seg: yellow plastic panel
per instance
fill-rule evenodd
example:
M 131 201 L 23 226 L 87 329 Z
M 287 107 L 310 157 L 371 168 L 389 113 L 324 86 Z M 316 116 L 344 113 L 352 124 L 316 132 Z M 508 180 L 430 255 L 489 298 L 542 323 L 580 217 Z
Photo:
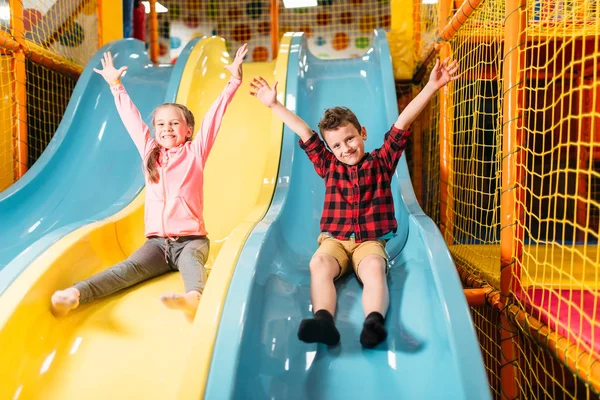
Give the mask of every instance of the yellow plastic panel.
M 227 134 L 219 137 L 207 164 L 205 188 L 205 217 L 213 242 L 211 246 L 211 258 L 215 262 L 192 329 L 192 340 L 177 399 L 199 399 L 203 397 L 215 340 L 226 295 L 239 254 L 248 235 L 265 214 L 271 202 L 277 176 L 283 129 L 282 123 L 256 99 L 248 95 L 247 84 L 238 96 L 251 100 L 236 104 L 235 116 L 241 119 L 235 122 L 240 128 L 226 130 Z M 281 39 L 278 57 L 274 62 L 246 64 L 244 71 L 245 81 L 250 81 L 252 77 L 261 75 L 270 83 L 278 81 L 279 100 L 283 102 L 283 95 L 286 89 L 287 62 L 292 34 L 287 34 Z M 200 87 L 192 87 L 186 95 L 181 89 L 179 101 L 187 100 L 188 105 L 193 105 Z M 198 74 L 197 70 L 184 73 L 181 87 L 185 89 L 187 80 L 195 80 L 185 73 Z M 221 247 L 217 257 L 213 249 Z
M 186 321 L 182 314 L 163 307 L 157 299 L 162 292 L 184 290 L 179 273 L 170 274 L 150 281 L 111 297 L 79 308 L 64 318 L 55 319 L 49 311 L 50 297 L 54 290 L 65 287 L 106 268 L 128 256 L 143 243 L 143 216 L 144 192 L 125 209 L 106 220 L 83 227 L 60 240 L 28 267 L 0 298 L 0 348 L 2 352 L 0 367 L 0 399 L 68 399 L 75 398 L 98 399 L 171 399 L 178 393 L 191 393 L 189 388 L 204 388 L 206 376 L 187 373 L 190 366 L 208 365 L 222 306 L 241 247 L 250 231 L 266 212 L 273 194 L 281 146 L 282 124 L 274 122 L 271 112 L 248 94 L 246 82 L 230 105 L 205 171 L 205 217 L 212 242 L 210 258 L 214 271 L 209 278 L 197 317 L 193 325 Z M 199 121 L 224 87 L 230 74 L 222 67 L 230 62 L 223 40 L 208 37 L 197 44 L 185 68 L 178 101 L 187 103 Z M 245 82 L 258 73 L 271 81 L 277 77 L 284 87 L 289 39 L 285 39 L 277 62 L 244 65 Z

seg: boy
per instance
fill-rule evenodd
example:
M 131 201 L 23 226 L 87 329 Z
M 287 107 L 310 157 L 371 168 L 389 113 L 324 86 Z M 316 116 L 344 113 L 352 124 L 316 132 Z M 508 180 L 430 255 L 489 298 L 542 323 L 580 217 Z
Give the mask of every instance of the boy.
M 400 115 L 394 125 L 386 135 L 382 147 L 370 153 L 364 152 L 364 142 L 367 138 L 366 129 L 360 125 L 353 112 L 343 106 L 328 109 L 319 123 L 320 133 L 328 148 L 314 131 L 300 118 L 282 105 L 276 98 L 277 81 L 271 89 L 262 77 L 255 78 L 250 84 L 254 95 L 300 137 L 300 145 L 314 165 L 317 174 L 324 179 L 326 187 L 324 208 L 320 223 L 321 233 L 318 239 L 319 247 L 310 262 L 311 290 L 314 318 L 304 319 L 299 326 L 298 336 L 303 342 L 334 345 L 339 342 L 340 336 L 333 319 L 336 308 L 336 291 L 334 282 L 352 268 L 364 288 L 362 299 L 365 316 L 360 342 L 365 348 L 372 348 L 385 340 L 387 333 L 384 324 L 389 302 L 387 279 L 388 262 L 384 242 L 393 237 L 397 228 L 391 188 L 391 180 L 410 133 L 407 130 L 437 90 L 457 78 L 458 64 L 447 59 L 441 63 L 437 61 L 431 73 L 428 84 L 411 102 Z

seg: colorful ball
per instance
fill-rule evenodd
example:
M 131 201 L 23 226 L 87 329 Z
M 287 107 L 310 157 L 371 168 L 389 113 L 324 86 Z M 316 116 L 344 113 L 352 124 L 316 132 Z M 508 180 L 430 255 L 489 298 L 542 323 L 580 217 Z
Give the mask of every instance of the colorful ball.
M 348 25 L 352 24 L 353 20 L 353 16 L 352 12 L 346 11 L 348 12 L 344 12 L 340 13 L 340 23 L 343 25 Z
M 263 3 L 259 1 L 252 1 L 246 4 L 246 15 L 252 19 L 257 20 L 255 19 L 259 19 L 263 12 Z
M 76 22 L 73 22 L 66 27 L 62 34 L 59 38 L 59 43 L 64 46 L 71 47 L 79 46 L 83 42 L 85 35 L 83 28 Z
M 381 21 L 380 26 L 386 29 L 389 29 L 391 25 L 391 16 L 389 15 L 384 15 L 382 16 L 381 17 Z
M 200 20 L 198 16 L 196 15 L 186 15 L 184 18 L 184 23 L 188 28 L 193 29 L 198 28 L 200 24 Z
M 202 8 L 202 4 L 200 0 L 189 0 L 185 2 L 187 3 L 185 8 L 188 13 L 191 14 L 197 15 L 201 13 Z
M 160 37 L 167 39 L 170 37 L 170 25 L 168 21 L 163 21 L 159 26 L 159 32 L 158 32 Z
M 219 15 L 219 6 L 218 1 L 214 0 L 212 0 L 207 4 L 206 13 L 207 17 L 211 18 L 212 19 L 216 19 Z
M 360 32 L 365 33 L 369 33 L 373 31 L 376 27 L 376 18 L 371 15 L 365 15 L 361 17 L 359 24 L 359 28 Z
M 172 49 L 176 49 L 180 47 L 182 43 L 180 38 L 178 37 L 171 37 L 170 40 L 170 45 Z
M 181 7 L 177 4 L 173 4 L 169 5 L 167 14 L 171 20 L 178 19 L 181 15 Z
M 270 28 L 271 26 L 269 21 L 263 21 L 265 22 L 260 22 L 257 29 L 259 33 L 260 34 L 266 36 L 270 34 Z
M 235 20 L 239 19 L 242 15 L 242 14 L 239 7 L 237 6 L 233 6 L 228 9 L 227 13 L 229 20 Z
M 167 54 L 169 50 L 167 46 L 165 44 L 161 43 L 159 43 L 159 55 L 162 56 L 166 55 Z
M 321 12 L 316 15 L 316 24 L 322 26 L 326 26 L 330 24 L 331 22 L 331 16 L 330 14 L 325 12 Z
M 311 26 L 307 25 L 304 25 L 299 27 L 299 31 L 304 32 L 306 38 L 311 38 L 313 33 L 313 30 Z
M 30 31 L 32 27 L 36 25 L 42 18 L 42 14 L 39 10 L 31 8 L 27 8 L 23 10 L 23 19 L 24 27 L 25 31 Z
M 336 33 L 333 39 L 332 46 L 335 50 L 339 51 L 343 50 L 347 48 L 349 44 L 349 38 L 347 34 L 342 32 L 337 32 L 339 33 Z
M 232 35 L 232 36 L 235 41 L 242 42 L 248 42 L 251 38 L 251 30 L 249 26 L 245 24 L 239 24 L 241 25 L 237 25 L 233 28 Z
M 269 54 L 268 49 L 263 46 L 258 46 L 253 50 L 252 55 L 252 60 L 256 62 L 263 62 L 268 60 Z
M 355 41 L 355 47 L 359 49 L 364 49 L 368 47 L 370 42 L 369 38 L 365 37 L 357 37 Z

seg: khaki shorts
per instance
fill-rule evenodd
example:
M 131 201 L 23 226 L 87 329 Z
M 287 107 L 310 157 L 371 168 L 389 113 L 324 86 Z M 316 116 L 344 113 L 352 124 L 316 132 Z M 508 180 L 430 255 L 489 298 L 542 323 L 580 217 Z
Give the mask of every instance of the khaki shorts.
M 315 255 L 322 253 L 332 256 L 336 259 L 340 267 L 340 273 L 335 277 L 335 281 L 350 271 L 351 265 L 358 278 L 358 268 L 361 261 L 366 257 L 370 255 L 376 255 L 382 257 L 386 263 L 386 275 L 389 268 L 387 254 L 385 250 L 385 240 L 375 240 L 358 243 L 356 243 L 354 238 L 347 240 L 338 240 L 325 233 L 321 233 L 318 238 L 319 247 L 315 253 Z

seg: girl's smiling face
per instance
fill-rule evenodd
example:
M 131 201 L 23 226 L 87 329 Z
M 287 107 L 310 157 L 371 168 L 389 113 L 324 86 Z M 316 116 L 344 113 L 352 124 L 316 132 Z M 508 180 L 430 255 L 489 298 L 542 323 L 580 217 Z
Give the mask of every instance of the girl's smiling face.
M 167 149 L 179 146 L 187 141 L 192 135 L 192 129 L 186 122 L 182 112 L 174 106 L 164 106 L 157 109 L 154 116 L 154 121 L 155 139 L 161 146 Z

